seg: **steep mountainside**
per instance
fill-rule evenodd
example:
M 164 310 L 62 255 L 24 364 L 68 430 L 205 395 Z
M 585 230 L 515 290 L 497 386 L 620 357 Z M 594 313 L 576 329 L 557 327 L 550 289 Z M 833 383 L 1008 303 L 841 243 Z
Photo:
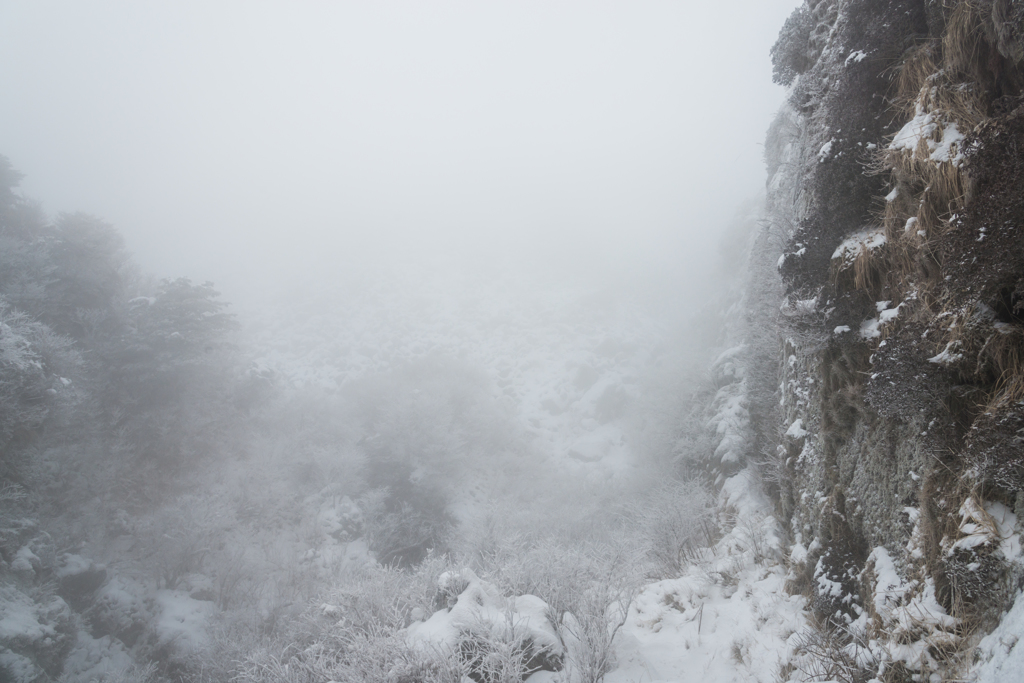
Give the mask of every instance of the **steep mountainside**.
M 751 366 L 776 379 L 751 390 L 751 411 L 764 416 L 755 426 L 779 514 L 792 533 L 792 556 L 798 571 L 792 588 L 812 596 L 823 633 L 843 647 L 859 672 L 886 671 L 885 681 L 923 673 L 954 675 L 966 666 L 976 636 L 991 630 L 1016 596 L 1023 574 L 1016 540 L 1024 514 L 1024 181 L 1024 3 L 1008 0 L 807 0 L 788 20 L 773 51 L 776 80 L 791 87 L 789 100 L 769 132 L 766 155 L 771 179 L 760 260 L 773 244 L 786 244 L 777 264 L 784 286 L 777 353 L 752 357 Z M 750 326 L 763 335 L 765 320 Z M 762 280 L 773 275 L 762 263 Z

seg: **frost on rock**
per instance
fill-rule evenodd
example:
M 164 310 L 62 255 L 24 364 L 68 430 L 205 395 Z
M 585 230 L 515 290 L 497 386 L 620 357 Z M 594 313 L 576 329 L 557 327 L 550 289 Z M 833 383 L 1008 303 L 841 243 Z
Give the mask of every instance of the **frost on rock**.
M 784 300 L 780 308 L 783 315 L 793 318 L 797 318 L 814 314 L 818 311 L 819 297 L 816 296 L 808 299 L 792 299 L 788 297 Z
M 107 572 L 105 567 L 79 555 L 73 554 L 65 554 L 61 556 L 59 565 L 55 573 L 59 583 L 61 594 L 76 608 L 85 604 L 90 596 L 107 581 Z

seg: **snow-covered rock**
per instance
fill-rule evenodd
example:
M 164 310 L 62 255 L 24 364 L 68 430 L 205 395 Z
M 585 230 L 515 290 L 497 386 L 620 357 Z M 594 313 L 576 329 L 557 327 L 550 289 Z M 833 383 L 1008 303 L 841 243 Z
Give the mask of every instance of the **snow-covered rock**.
M 207 650 L 210 645 L 208 628 L 216 607 L 211 602 L 193 599 L 186 591 L 163 589 L 156 592 L 154 599 L 156 617 L 151 626 L 154 636 L 156 646 L 167 652 L 169 658 L 173 660 L 181 660 L 195 653 Z
M 10 585 L 0 585 L 0 680 L 9 680 L 15 683 L 31 683 L 47 676 L 55 676 L 60 673 L 64 658 L 74 641 L 75 631 L 72 612 L 66 602 L 58 596 L 44 593 L 32 596 Z
M 446 572 L 438 580 L 439 594 L 448 605 L 436 612 L 424 621 L 414 623 L 406 630 L 408 642 L 415 647 L 427 648 L 442 647 L 465 653 L 468 647 L 485 650 L 472 656 L 487 656 L 486 650 L 498 643 L 510 644 L 525 651 L 528 670 L 537 671 L 541 670 L 556 671 L 561 669 L 563 653 L 562 643 L 550 618 L 548 605 L 538 597 L 529 594 L 506 599 L 494 585 L 480 579 L 472 570 L 466 568 L 458 572 Z

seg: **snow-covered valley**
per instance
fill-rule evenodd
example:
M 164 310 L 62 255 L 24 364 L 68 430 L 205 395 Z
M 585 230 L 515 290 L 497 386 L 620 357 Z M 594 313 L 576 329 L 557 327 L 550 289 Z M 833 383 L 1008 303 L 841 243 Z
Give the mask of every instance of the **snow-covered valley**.
M 737 3 L 606 2 L 154 3 L 0 2 L 0 177 L 0 683 L 997 683 L 1024 679 L 1024 139 L 1024 3 L 1018 0 L 742 0 Z

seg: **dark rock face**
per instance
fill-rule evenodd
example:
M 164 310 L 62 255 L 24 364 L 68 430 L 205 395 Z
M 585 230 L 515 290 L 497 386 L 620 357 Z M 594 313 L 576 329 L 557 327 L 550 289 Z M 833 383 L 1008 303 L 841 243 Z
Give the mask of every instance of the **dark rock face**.
M 903 576 L 932 586 L 948 613 L 984 626 L 1009 604 L 1017 578 L 989 540 L 968 550 L 954 544 L 965 535 L 964 510 L 1002 505 L 1024 520 L 1024 515 L 1024 407 L 1024 98 L 1024 4 L 1009 0 L 943 3 L 932 0 L 808 0 L 786 25 L 773 52 L 777 81 L 792 83 L 790 101 L 770 130 L 765 152 L 769 170 L 768 221 L 789 240 L 778 265 L 787 291 L 780 328 L 784 339 L 779 423 L 757 425 L 759 440 L 778 443 L 780 482 L 772 484 L 779 508 L 796 541 L 810 547 L 804 574 L 821 617 L 855 613 L 872 598 L 857 574 L 867 572 L 871 548 L 883 548 Z M 807 435 L 797 440 L 780 436 L 798 419 Z
M 872 156 L 867 144 L 877 144 L 892 130 L 892 116 L 887 114 L 886 96 L 891 84 L 887 74 L 914 37 L 927 31 L 921 2 L 883 2 L 876 0 L 843 3 L 842 12 L 816 12 L 822 18 L 815 35 L 824 43 L 818 47 L 808 45 L 808 50 L 819 54 L 814 66 L 798 79 L 791 96 L 791 105 L 805 118 L 804 131 L 808 152 L 801 161 L 801 184 L 807 208 L 799 218 L 799 226 L 791 238 L 787 256 L 781 268 L 788 290 L 803 299 L 812 297 L 823 284 L 822 275 L 828 273 L 832 254 L 843 238 L 871 221 L 873 199 L 886 194 L 883 177 L 864 174 L 864 166 Z M 836 4 L 820 2 L 817 9 Z M 791 256 L 803 250 L 799 257 Z
M 62 564 L 57 571 L 57 575 L 60 595 L 66 600 L 77 610 L 84 609 L 91 601 L 93 594 L 107 581 L 107 572 L 105 567 L 94 562 L 76 555 L 64 555 L 62 559 Z

